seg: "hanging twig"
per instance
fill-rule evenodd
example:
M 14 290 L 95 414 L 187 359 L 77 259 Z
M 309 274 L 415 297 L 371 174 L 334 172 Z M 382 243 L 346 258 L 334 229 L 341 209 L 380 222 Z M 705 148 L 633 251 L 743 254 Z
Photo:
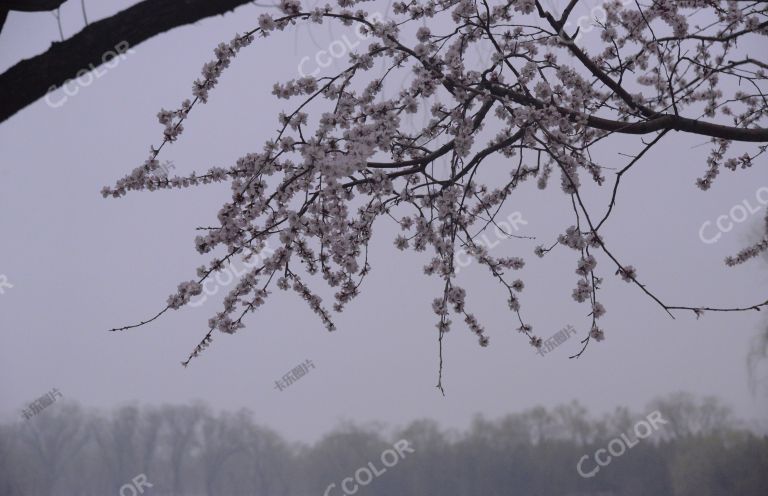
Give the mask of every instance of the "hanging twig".
M 60 8 L 61 7 L 57 8 L 55 12 L 52 12 L 53 16 L 56 18 L 61 40 L 62 42 L 64 41 L 64 37 L 61 23 L 60 18 Z
M 81 0 L 81 7 L 84 20 L 86 26 L 88 25 L 88 21 L 86 11 L 85 4 L 85 0 Z

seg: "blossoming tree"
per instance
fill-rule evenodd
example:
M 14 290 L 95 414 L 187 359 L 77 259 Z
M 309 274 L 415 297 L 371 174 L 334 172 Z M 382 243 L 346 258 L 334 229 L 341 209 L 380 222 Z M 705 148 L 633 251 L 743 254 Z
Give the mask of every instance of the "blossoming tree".
M 440 279 L 442 289 L 431 304 L 437 323 L 436 339 L 441 343 L 457 315 L 484 347 L 490 342 L 484 329 L 465 301 L 465 291 L 455 277 L 455 253 L 465 249 L 505 293 L 522 335 L 533 347 L 542 345 L 520 305 L 524 282 L 510 274 L 524 265 L 524 257 L 494 257 L 475 237 L 495 222 L 496 214 L 525 181 L 535 181 L 542 190 L 554 180 L 573 205 L 573 224 L 533 251 L 541 258 L 558 246 L 573 250 L 576 277 L 572 297 L 589 307 L 591 326 L 578 357 L 591 342 L 605 338 L 599 320 L 606 310 L 598 298 L 604 276 L 616 274 L 670 313 L 758 310 L 768 302 L 746 302 L 744 307 L 722 308 L 678 305 L 658 297 L 600 233 L 612 214 L 622 178 L 656 145 L 675 132 L 704 136 L 711 142 L 711 154 L 696 185 L 708 190 L 721 171 L 751 167 L 768 146 L 765 63 L 740 46 L 765 42 L 768 35 L 768 1 L 702 0 L 607 1 L 594 10 L 588 25 L 597 48 L 583 46 L 584 18 L 572 19 L 579 0 L 563 1 L 559 9 L 539 0 L 508 0 L 492 5 L 485 0 L 415 0 L 395 3 L 388 18 L 374 21 L 361 0 L 338 0 L 337 7 L 306 8 L 298 0 L 281 0 L 282 17 L 261 14 L 255 29 L 218 46 L 193 85 L 193 99 L 158 114 L 165 135 L 144 164 L 102 191 L 105 197 L 119 197 L 133 190 L 178 188 L 227 181 L 233 193 L 217 214 L 220 223 L 195 239 L 201 255 L 223 246 L 226 254 L 197 269 L 197 279 L 181 283 L 162 311 L 146 321 L 112 330 L 124 330 L 147 324 L 171 309 L 179 309 L 202 291 L 202 283 L 226 267 L 233 257 L 256 258 L 269 240 L 278 245 L 237 282 L 184 365 L 210 345 L 215 329 L 231 334 L 244 326 L 243 318 L 263 304 L 273 287 L 297 292 L 330 330 L 334 330 L 332 311 L 341 311 L 358 293 L 370 269 L 367 249 L 376 219 L 397 223 L 403 230 L 393 241 L 398 250 L 428 251 L 432 257 L 423 272 Z M 338 23 L 356 27 L 369 36 L 337 74 L 316 78 L 310 76 L 274 84 L 273 95 L 296 103 L 279 117 L 279 132 L 265 141 L 263 149 L 243 156 L 228 168 L 213 168 L 201 175 L 170 177 L 155 175 L 163 147 L 177 140 L 195 105 L 206 103 L 220 76 L 242 49 L 300 23 Z M 636 152 L 607 177 L 606 168 L 592 158 L 592 148 L 625 134 L 636 137 Z M 586 208 L 582 192 L 587 181 L 612 190 L 609 203 L 600 211 Z M 728 266 L 747 262 L 768 248 L 768 235 L 725 261 Z M 496 157 L 503 157 L 506 180 L 489 182 L 482 168 Z M 410 82 L 388 98 L 382 88 L 398 71 L 412 74 Z M 331 310 L 309 284 L 320 277 L 336 292 Z M 405 116 L 427 111 L 429 120 L 412 130 L 400 125 Z M 480 45 L 493 52 L 486 64 L 470 54 Z M 442 390 L 442 346 L 438 387 Z M 438 102 L 425 109 L 427 99 Z M 439 159 L 448 166 L 434 168 Z

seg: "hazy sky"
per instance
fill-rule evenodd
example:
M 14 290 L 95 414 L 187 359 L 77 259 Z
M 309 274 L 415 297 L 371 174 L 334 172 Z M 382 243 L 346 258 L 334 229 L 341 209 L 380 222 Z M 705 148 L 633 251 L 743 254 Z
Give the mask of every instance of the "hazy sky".
M 744 419 L 766 418 L 766 388 L 750 393 L 746 364 L 750 343 L 764 323 L 759 313 L 707 314 L 699 320 L 685 312 L 672 319 L 636 287 L 622 282 L 603 261 L 606 341 L 592 344 L 581 360 L 567 358 L 581 347 L 575 336 L 547 356 L 539 357 L 518 332 L 500 287 L 475 265 L 461 271 L 470 303 L 488 331 L 491 346 L 480 349 L 473 334 L 458 324 L 444 340 L 446 398 L 437 391 L 437 336 L 430 302 L 439 292 L 438 282 L 421 274 L 425 256 L 397 252 L 392 245 L 395 229 L 383 221 L 377 224 L 370 257 L 373 268 L 360 296 L 336 320 L 338 331 L 329 334 L 309 308 L 292 293 L 277 292 L 234 337 L 216 333 L 213 345 L 186 370 L 180 363 L 205 334 L 207 319 L 217 311 L 224 288 L 199 307 L 173 312 L 149 326 L 118 334 L 105 330 L 153 316 L 180 282 L 194 278 L 194 269 L 207 261 L 194 250 L 195 227 L 214 224 L 216 211 L 230 197 L 227 185 L 174 191 L 132 193 L 122 199 L 103 199 L 98 191 L 141 163 L 163 132 L 155 117 L 160 108 L 173 108 L 190 95 L 192 83 L 218 43 L 254 27 L 261 7 L 249 5 L 225 16 L 207 20 L 152 38 L 56 109 L 42 99 L 0 125 L 0 272 L 12 286 L 0 294 L 0 414 L 7 419 L 17 416 L 25 404 L 55 387 L 66 397 L 89 407 L 107 408 L 135 401 L 150 405 L 201 399 L 219 409 L 251 408 L 261 422 L 294 439 L 314 439 L 343 419 L 401 424 L 418 417 L 433 417 L 448 427 L 464 427 L 477 412 L 492 417 L 541 404 L 550 406 L 576 399 L 598 414 L 623 404 L 641 412 L 654 396 L 681 390 L 722 397 Z M 698 228 L 745 200 L 757 206 L 756 191 L 768 183 L 764 156 L 749 171 L 723 172 L 710 192 L 701 192 L 693 183 L 706 170 L 707 140 L 677 133 L 667 138 L 625 177 L 616 211 L 603 232 L 616 254 L 639 269 L 639 277 L 661 298 L 673 304 L 727 306 L 764 302 L 768 272 L 763 259 L 729 270 L 721 261 L 744 246 L 764 214 L 755 214 L 710 245 L 699 240 Z M 232 164 L 240 155 L 259 150 L 277 126 L 276 114 L 289 105 L 269 95 L 274 82 L 297 77 L 297 65 L 306 55 L 309 73 L 316 53 L 344 35 L 353 36 L 351 28 L 322 26 L 277 34 L 240 52 L 207 104 L 194 109 L 180 140 L 159 157 L 174 162 L 178 175 Z M 576 280 L 573 251 L 561 249 L 541 260 L 532 255 L 535 244 L 549 243 L 572 222 L 570 206 L 555 182 L 543 193 L 529 182 L 508 202 L 504 216 L 517 210 L 528 223 L 520 233 L 537 240 L 504 240 L 492 253 L 525 256 L 523 312 L 544 339 L 570 323 L 583 335 L 588 329 L 587 308 L 569 297 Z M 59 35 L 51 14 L 13 13 L 0 34 L 0 70 L 43 50 Z M 317 367 L 283 392 L 276 391 L 274 381 L 307 358 Z M 600 158 L 610 167 L 626 163 L 617 153 L 639 151 L 637 140 L 619 141 Z M 66 37 L 82 29 L 78 2 L 67 2 L 62 17 Z M 132 2 L 88 5 L 90 21 L 115 13 Z M 602 213 L 607 190 L 590 197 L 590 206 Z M 59 102 L 65 93 L 59 88 L 50 99 Z M 485 164 L 506 165 L 500 157 Z

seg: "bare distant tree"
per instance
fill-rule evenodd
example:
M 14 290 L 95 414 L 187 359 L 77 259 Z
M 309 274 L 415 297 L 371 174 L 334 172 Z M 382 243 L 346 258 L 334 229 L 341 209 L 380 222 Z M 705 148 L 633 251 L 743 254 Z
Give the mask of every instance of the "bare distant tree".
M 21 432 L 23 441 L 28 445 L 34 454 L 34 460 L 40 465 L 36 467 L 40 476 L 37 482 L 41 496 L 51 496 L 56 494 L 56 485 L 65 471 L 67 466 L 80 452 L 89 440 L 89 433 L 86 428 L 87 419 L 77 405 L 67 404 L 57 408 L 40 413 L 38 417 L 34 418 L 35 422 L 26 422 Z
M 243 436 L 250 426 L 250 418 L 244 411 L 237 414 L 224 413 L 217 418 L 207 414 L 202 422 L 201 435 L 201 455 L 202 463 L 205 468 L 203 474 L 207 496 L 213 496 L 217 495 L 216 484 L 223 474 L 225 464 L 237 454 L 246 450 L 246 440 Z
M 197 433 L 201 422 L 207 412 L 207 408 L 202 405 L 195 404 L 176 407 L 167 407 L 162 410 L 165 429 L 164 443 L 169 446 L 169 457 L 171 473 L 172 491 L 173 496 L 181 496 L 185 495 L 183 471 L 184 463 L 189 461 L 192 450 L 197 447 L 198 439 Z
M 139 458 L 138 443 L 141 441 L 139 437 L 139 426 L 141 422 L 139 407 L 135 406 L 125 406 L 115 411 L 110 418 L 101 418 L 93 423 L 92 433 L 100 452 L 99 458 L 107 467 L 111 482 L 110 492 L 119 492 L 120 488 L 139 471 Z

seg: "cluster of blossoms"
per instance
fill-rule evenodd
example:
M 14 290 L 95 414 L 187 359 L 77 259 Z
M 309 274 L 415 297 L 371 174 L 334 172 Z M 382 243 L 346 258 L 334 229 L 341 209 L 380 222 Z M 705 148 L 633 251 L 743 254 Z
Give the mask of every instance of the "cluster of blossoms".
M 746 248 L 741 251 L 734 257 L 726 257 L 725 262 L 727 266 L 733 266 L 741 264 L 760 255 L 760 254 L 768 251 L 768 214 L 767 212 L 764 220 L 765 236 L 759 241 L 753 245 Z
M 333 291 L 333 310 L 340 311 L 357 296 L 370 268 L 367 249 L 377 218 L 393 218 L 403 230 L 393 239 L 396 249 L 431 253 L 423 273 L 441 280 L 442 291 L 432 302 L 440 345 L 452 325 L 451 312 L 459 316 L 483 347 L 489 344 L 487 332 L 470 309 L 471 299 L 457 282 L 455 259 L 458 252 L 469 254 L 506 293 L 508 306 L 520 324 L 514 327 L 536 348 L 542 343 L 522 314 L 523 279 L 509 279 L 508 272 L 526 266 L 521 256 L 497 256 L 476 240 L 528 179 L 545 189 L 554 170 L 559 172 L 560 188 L 573 204 L 575 222 L 548 247 L 541 245 L 533 250 L 540 258 L 560 244 L 577 252 L 575 300 L 589 305 L 592 325 L 582 344 L 605 339 L 596 322 L 607 312 L 596 296 L 603 279 L 597 275 L 598 255 L 605 254 L 621 278 L 650 293 L 637 279 L 637 271 L 609 251 L 599 231 L 612 214 L 613 200 L 600 221 L 585 206 L 581 195 L 587 181 L 602 187 L 607 167 L 595 162 L 591 150 L 615 134 L 653 134 L 615 178 L 614 196 L 623 173 L 672 130 L 712 137 L 714 147 L 701 188 L 708 189 L 722 165 L 731 170 L 748 168 L 762 151 L 731 158 L 725 156 L 732 141 L 768 142 L 761 89 L 767 80 L 761 64 L 748 56 L 738 63 L 728 62 L 740 53 L 736 40 L 766 34 L 764 3 L 663 0 L 646 7 L 631 3 L 607 2 L 602 51 L 593 55 L 575 45 L 559 13 L 545 12 L 535 0 L 514 0 L 485 9 L 470 0 L 416 0 L 392 4 L 398 20 L 374 21 L 362 10 L 352 11 L 362 0 L 338 0 L 338 8 L 305 9 L 298 0 L 281 0 L 282 17 L 260 14 L 257 28 L 218 47 L 193 87 L 193 98 L 174 111 L 162 110 L 157 116 L 164 129 L 162 146 L 152 149 L 148 162 L 103 191 L 104 196 L 121 196 L 130 190 L 176 188 L 229 180 L 232 198 L 218 210 L 218 224 L 196 238 L 195 246 L 202 255 L 221 248 L 226 254 L 197 269 L 199 280 L 181 284 L 165 309 L 182 307 L 206 279 L 225 268 L 233 257 L 255 257 L 271 239 L 280 246 L 243 277 L 224 299 L 223 309 L 209 321 L 209 331 L 189 359 L 210 345 L 213 329 L 231 333 L 243 327 L 243 316 L 264 304 L 272 286 L 297 292 L 330 331 L 336 328 L 312 282 L 319 279 Z M 277 135 L 227 168 L 211 168 L 206 174 L 168 179 L 148 174 L 159 166 L 156 157 L 165 144 L 176 141 L 194 104 L 205 102 L 235 55 L 258 36 L 270 36 L 298 22 L 336 22 L 358 26 L 373 36 L 349 55 L 348 66 L 336 74 L 319 78 L 309 76 L 274 84 L 273 96 L 300 104 L 279 114 Z M 750 81 L 755 91 L 728 94 L 717 81 L 727 78 Z M 384 98 L 383 87 L 399 71 L 412 77 L 392 98 Z M 707 32 L 688 33 L 693 11 L 716 20 Z M 431 118 L 416 130 L 404 129 L 403 119 L 423 109 Z M 479 44 L 495 52 L 485 66 L 467 54 Z M 738 264 L 766 249 L 766 240 L 728 261 Z M 429 20 L 430 27 L 418 27 L 413 44 L 406 42 L 407 24 Z M 730 126 L 697 120 L 701 108 L 708 117 L 728 116 Z M 671 34 L 657 37 L 651 26 L 659 24 Z M 701 60 L 675 56 L 691 49 Z M 442 20 L 455 24 L 438 32 Z M 379 67 L 382 75 L 363 78 Z M 701 308 L 675 306 L 700 314 Z
M 180 308 L 191 300 L 192 296 L 196 296 L 201 294 L 203 289 L 201 284 L 195 281 L 190 281 L 179 284 L 177 293 L 172 294 L 168 299 L 168 306 L 173 309 L 177 309 Z

